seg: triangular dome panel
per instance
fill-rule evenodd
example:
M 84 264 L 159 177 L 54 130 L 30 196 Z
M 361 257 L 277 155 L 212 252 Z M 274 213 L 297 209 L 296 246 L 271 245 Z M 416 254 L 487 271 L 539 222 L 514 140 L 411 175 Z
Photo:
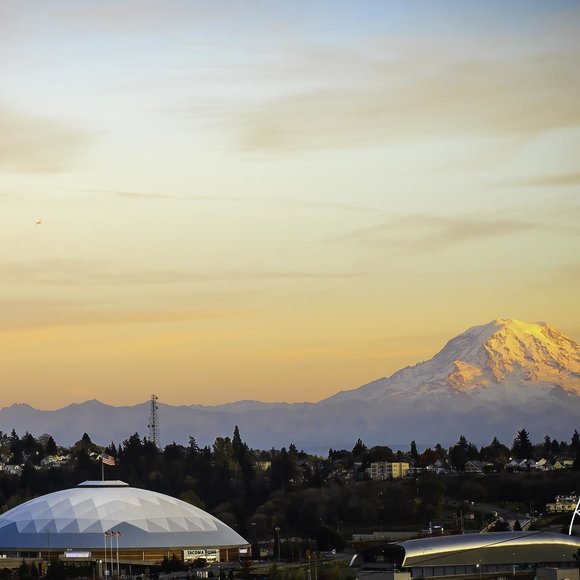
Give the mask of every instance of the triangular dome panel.
M 123 534 L 119 541 L 124 548 L 164 547 L 221 546 L 247 545 L 246 541 L 233 530 L 206 512 L 185 502 L 159 493 L 130 487 L 120 482 L 87 482 L 83 486 L 57 492 L 31 500 L 0 515 L 0 548 L 5 549 L 11 548 L 45 550 L 49 543 L 52 549 L 103 549 L 105 531 L 114 530 Z

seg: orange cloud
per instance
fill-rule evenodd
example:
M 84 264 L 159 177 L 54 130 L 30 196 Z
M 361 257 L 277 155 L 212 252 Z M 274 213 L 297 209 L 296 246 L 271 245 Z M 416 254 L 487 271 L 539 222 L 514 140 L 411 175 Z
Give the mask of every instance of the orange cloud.
M 2 333 L 36 328 L 81 326 L 144 325 L 189 322 L 232 318 L 246 315 L 249 313 L 236 310 L 204 308 L 194 309 L 140 309 L 100 307 L 79 302 L 63 301 L 5 299 L 0 301 L 0 328 Z

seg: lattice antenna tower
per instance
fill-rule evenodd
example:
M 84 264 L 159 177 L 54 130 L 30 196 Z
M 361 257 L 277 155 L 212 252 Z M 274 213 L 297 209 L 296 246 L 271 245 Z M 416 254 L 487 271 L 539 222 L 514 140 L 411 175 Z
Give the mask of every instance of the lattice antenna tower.
M 157 402 L 158 398 L 155 394 L 151 395 L 150 408 L 149 424 L 148 425 L 149 435 L 148 439 L 157 447 L 159 446 L 159 429 L 158 406 Z

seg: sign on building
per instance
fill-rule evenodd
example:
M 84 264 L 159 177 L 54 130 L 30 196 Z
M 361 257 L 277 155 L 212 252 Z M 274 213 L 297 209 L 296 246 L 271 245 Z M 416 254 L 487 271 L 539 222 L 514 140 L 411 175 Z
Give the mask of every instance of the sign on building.
M 64 552 L 64 557 L 68 559 L 90 559 L 91 557 L 91 552 L 87 551 L 76 551 L 68 550 Z
M 196 549 L 192 548 L 183 550 L 183 558 L 184 562 L 191 562 L 200 559 L 206 560 L 208 562 L 220 562 L 220 556 L 219 549 Z

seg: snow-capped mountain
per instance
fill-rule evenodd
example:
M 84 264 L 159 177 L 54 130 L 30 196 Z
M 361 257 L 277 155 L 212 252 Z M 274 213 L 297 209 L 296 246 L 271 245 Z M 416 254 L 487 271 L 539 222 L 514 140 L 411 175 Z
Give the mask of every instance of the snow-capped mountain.
M 376 403 L 390 401 L 408 402 L 426 398 L 449 399 L 461 396 L 492 402 L 528 402 L 539 398 L 552 397 L 580 396 L 580 348 L 576 343 L 547 323 L 527 323 L 515 320 L 497 319 L 485 325 L 473 327 L 449 341 L 441 351 L 429 360 L 401 370 L 390 377 L 377 380 L 357 389 L 338 393 L 325 401 L 363 401 Z
M 211 444 L 217 436 L 231 435 L 236 424 L 249 446 L 260 449 L 287 446 L 291 443 L 311 452 L 327 453 L 328 448 L 351 448 L 359 436 L 368 445 L 385 444 L 397 448 L 407 448 L 410 440 L 429 445 L 454 443 L 461 434 L 477 444 L 488 444 L 494 436 L 509 444 L 519 429 L 526 428 L 537 442 L 547 435 L 566 440 L 580 425 L 580 349 L 576 343 L 547 323 L 526 323 L 513 320 L 495 320 L 488 324 L 471 328 L 448 342 L 431 360 L 400 370 L 389 378 L 383 378 L 351 391 L 345 391 L 317 403 L 266 403 L 243 401 L 210 407 L 199 405 L 183 406 L 159 405 L 160 438 L 163 445 L 172 442 L 186 443 L 193 435 L 199 444 Z M 115 407 L 94 400 L 53 411 L 42 411 L 23 404 L 0 409 L 0 430 L 10 432 L 14 427 L 19 434 L 28 431 L 36 436 L 49 432 L 60 444 L 71 445 L 86 432 L 98 443 L 121 442 L 133 433 L 147 434 L 149 407 L 147 402 L 135 406 Z

